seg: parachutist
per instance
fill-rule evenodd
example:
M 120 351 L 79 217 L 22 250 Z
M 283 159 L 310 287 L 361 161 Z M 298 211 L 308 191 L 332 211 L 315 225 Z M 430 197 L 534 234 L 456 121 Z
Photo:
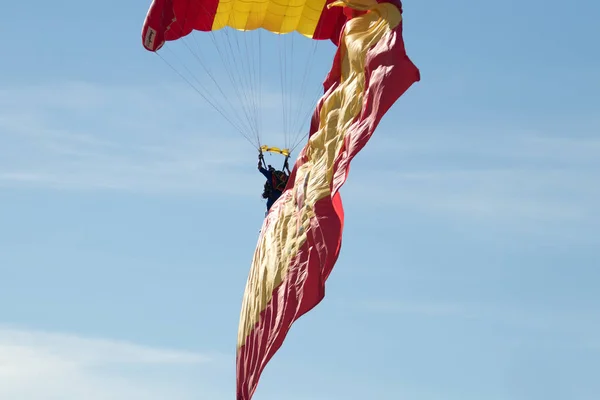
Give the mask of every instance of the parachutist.
M 276 200 L 280 197 L 286 186 L 289 176 L 283 171 L 275 170 L 275 168 L 268 164 L 267 168 L 263 168 L 264 160 L 261 153 L 259 156 L 258 169 L 266 179 L 263 190 L 262 197 L 267 200 L 267 213 Z M 289 170 L 286 163 L 287 170 Z

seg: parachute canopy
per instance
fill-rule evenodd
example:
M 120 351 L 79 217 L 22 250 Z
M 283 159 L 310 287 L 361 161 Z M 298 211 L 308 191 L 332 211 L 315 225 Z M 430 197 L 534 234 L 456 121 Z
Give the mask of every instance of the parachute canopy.
M 328 63 L 321 62 L 330 58 L 334 52 L 345 17 L 341 7 L 327 7 L 334 0 L 153 0 L 146 16 L 142 30 L 142 45 L 148 50 L 155 53 L 213 107 L 258 150 L 266 142 L 294 151 L 308 135 L 307 122 L 321 92 L 322 74 L 326 73 Z M 281 87 L 278 92 L 272 85 L 278 79 Z M 273 127 L 280 115 L 282 120 L 280 127 Z M 277 138 L 266 138 L 270 132 L 277 132 Z M 325 57 L 316 58 L 321 50 L 326 51 Z M 195 63 L 201 67 L 190 66 L 187 62 Z M 317 52 L 317 43 L 322 44 Z M 313 76 L 314 69 L 318 74 Z
M 337 46 L 331 68 L 323 84 L 324 91 L 313 112 L 308 140 L 298 156 L 284 192 L 271 208 L 264 221 L 254 255 L 242 302 L 237 344 L 237 400 L 251 400 L 264 368 L 281 346 L 293 323 L 319 303 L 324 298 L 325 284 L 337 260 L 340 251 L 344 221 L 344 212 L 339 190 L 346 181 L 352 159 L 363 149 L 386 112 L 411 85 L 420 80 L 420 72 L 406 54 L 402 33 L 402 5 L 396 0 L 153 0 L 141 33 L 145 49 L 156 52 L 167 41 L 178 40 L 195 30 L 210 31 L 228 27 L 242 31 L 264 29 L 276 33 L 297 32 L 314 40 L 329 40 Z
M 166 41 L 180 39 L 195 30 L 204 31 L 211 31 L 229 27 L 243 31 L 254 30 L 260 28 L 276 33 L 289 33 L 295 31 L 307 37 L 318 40 L 328 39 L 336 43 L 345 18 L 341 8 L 330 8 L 326 7 L 334 0 L 153 0 L 148 12 L 142 32 L 143 44 L 148 51 L 155 51 L 161 48 Z

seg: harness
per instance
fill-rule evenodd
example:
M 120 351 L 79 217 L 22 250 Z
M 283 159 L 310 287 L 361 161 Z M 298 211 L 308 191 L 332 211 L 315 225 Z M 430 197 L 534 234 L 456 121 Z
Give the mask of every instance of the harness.
M 268 180 L 265 182 L 264 189 L 262 196 L 264 198 L 269 198 L 274 190 L 281 193 L 285 190 L 289 177 L 284 171 L 272 170 L 270 165 L 269 167 L 271 174 L 271 181 Z M 268 148 L 264 146 L 260 148 L 259 159 L 259 168 L 262 162 L 262 167 L 266 169 L 266 167 L 262 152 L 262 150 L 273 151 L 277 151 L 286 156 L 283 168 L 289 170 L 288 162 L 289 154 L 289 150 L 285 149 L 281 150 L 277 148 Z
M 287 183 L 288 177 L 283 171 L 273 171 L 272 173 L 272 177 L 271 184 L 273 189 L 282 192 L 284 191 Z

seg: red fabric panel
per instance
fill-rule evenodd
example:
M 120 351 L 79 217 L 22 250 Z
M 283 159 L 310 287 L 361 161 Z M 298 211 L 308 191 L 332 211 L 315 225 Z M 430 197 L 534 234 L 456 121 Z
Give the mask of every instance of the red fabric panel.
M 319 216 L 311 221 L 311 226 L 307 233 L 307 239 L 299 251 L 282 283 L 273 291 L 271 300 L 260 316 L 259 322 L 246 339 L 246 344 L 237 352 L 237 400 L 250 400 L 257 387 L 260 376 L 266 365 L 281 346 L 293 322 L 316 306 L 323 299 L 325 292 L 325 281 L 329 275 L 339 255 L 343 224 L 343 213 L 339 214 L 337 210 L 342 210 L 339 194 L 334 199 L 327 197 L 315 203 L 315 212 Z M 276 212 L 277 202 L 270 212 Z

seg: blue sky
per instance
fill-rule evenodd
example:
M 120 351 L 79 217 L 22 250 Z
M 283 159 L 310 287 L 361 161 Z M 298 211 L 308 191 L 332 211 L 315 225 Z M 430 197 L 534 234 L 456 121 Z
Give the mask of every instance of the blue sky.
M 567 3 L 537 1 L 521 2 L 405 2 L 405 39 L 409 55 L 422 71 L 422 81 L 411 88 L 386 115 L 368 146 L 357 156 L 342 194 L 347 213 L 342 254 L 329 281 L 325 302 L 295 324 L 285 344 L 265 370 L 255 400 L 324 400 L 385 399 L 394 400 L 589 400 L 599 398 L 600 340 L 599 248 L 600 242 L 600 55 L 597 50 L 599 4 L 590 0 Z M 8 400 L 234 399 L 235 385 L 235 346 L 241 298 L 264 211 L 255 151 L 155 55 L 143 50 L 139 32 L 150 1 L 50 2 L 35 1 L 6 3 L 0 18 L 3 46 L 0 85 L 0 398 Z M 330 64 L 331 46 L 316 57 L 315 86 Z M 269 117 L 276 102 L 268 91 L 263 112 Z

